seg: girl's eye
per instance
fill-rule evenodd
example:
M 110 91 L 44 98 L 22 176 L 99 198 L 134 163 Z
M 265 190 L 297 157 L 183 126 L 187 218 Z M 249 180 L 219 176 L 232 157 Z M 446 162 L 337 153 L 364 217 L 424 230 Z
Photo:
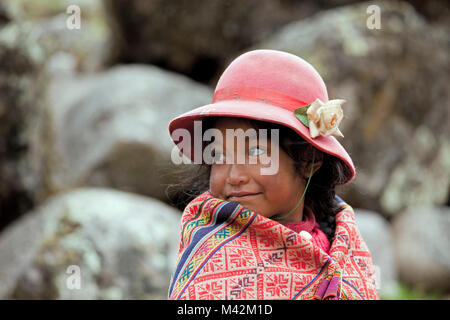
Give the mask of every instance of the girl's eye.
M 257 147 L 256 146 L 254 147 L 249 148 L 249 156 L 259 156 L 265 153 L 265 150 L 263 148 Z

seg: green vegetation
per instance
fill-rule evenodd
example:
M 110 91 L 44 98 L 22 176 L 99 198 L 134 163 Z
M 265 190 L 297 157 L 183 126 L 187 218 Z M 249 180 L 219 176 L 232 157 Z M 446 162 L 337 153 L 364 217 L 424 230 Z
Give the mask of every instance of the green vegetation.
M 434 300 L 445 299 L 445 294 L 441 292 L 435 291 L 427 291 L 422 288 L 418 287 L 411 287 L 404 284 L 399 284 L 399 288 L 398 292 L 396 296 L 381 296 L 381 300 Z

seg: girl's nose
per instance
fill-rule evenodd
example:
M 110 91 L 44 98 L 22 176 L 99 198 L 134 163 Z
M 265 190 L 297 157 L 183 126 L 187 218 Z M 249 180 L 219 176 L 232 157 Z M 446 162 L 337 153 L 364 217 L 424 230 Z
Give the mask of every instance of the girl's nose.
M 247 173 L 245 168 L 246 168 L 245 164 L 231 164 L 230 167 L 226 181 L 228 184 L 233 185 L 245 184 L 249 181 L 249 177 Z

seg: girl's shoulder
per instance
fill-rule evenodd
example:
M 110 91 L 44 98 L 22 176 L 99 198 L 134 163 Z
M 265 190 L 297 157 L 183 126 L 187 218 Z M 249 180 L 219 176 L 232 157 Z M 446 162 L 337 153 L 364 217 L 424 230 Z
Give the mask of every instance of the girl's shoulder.
M 331 250 L 330 252 L 337 251 L 345 251 L 346 253 L 352 251 L 357 252 L 361 254 L 366 257 L 370 257 L 369 250 L 359 230 L 358 226 L 356 222 L 354 209 L 348 204 L 343 200 L 341 199 L 340 207 L 340 211 L 336 215 L 336 227 Z
M 346 274 L 347 282 L 355 288 L 359 288 L 358 293 L 363 292 L 368 299 L 378 299 L 378 294 L 376 288 L 375 271 L 370 251 L 361 234 L 355 219 L 355 213 L 352 207 L 339 197 L 337 199 L 340 206 L 340 210 L 336 217 L 336 228 L 334 237 L 330 251 L 330 256 L 334 257 Z M 360 279 L 361 281 L 354 279 Z
M 336 200 L 338 200 L 339 206 L 338 212 L 335 217 L 336 225 L 334 237 L 332 244 L 332 251 L 333 247 L 337 247 L 350 249 L 355 246 L 355 241 L 360 243 L 361 236 L 356 223 L 355 214 L 353 208 L 340 197 L 336 196 Z
M 335 201 L 337 202 L 338 208 L 338 213 L 336 214 L 336 218 L 337 222 L 341 219 L 355 221 L 355 215 L 353 207 L 351 206 L 340 197 L 337 195 L 335 195 Z

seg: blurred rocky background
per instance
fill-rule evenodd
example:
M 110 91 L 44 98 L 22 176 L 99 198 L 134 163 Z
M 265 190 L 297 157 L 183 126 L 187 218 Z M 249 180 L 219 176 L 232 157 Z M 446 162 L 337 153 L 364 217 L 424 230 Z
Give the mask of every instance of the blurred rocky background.
M 168 120 L 181 113 L 210 102 L 216 81 L 228 63 L 241 53 L 258 48 L 279 49 L 299 55 L 314 65 L 327 83 L 330 98 L 346 98 L 346 117 L 342 123 L 343 143 L 353 158 L 358 174 L 353 183 L 337 190 L 338 194 L 355 208 L 359 227 L 370 248 L 379 271 L 380 289 L 383 298 L 400 299 L 450 298 L 450 100 L 448 86 L 450 74 L 450 13 L 447 1 L 383 1 L 373 2 L 326 0 L 241 1 L 157 0 L 68 0 L 24 1 L 2 0 L 0 8 L 0 299 L 165 299 L 177 248 L 179 219 L 182 207 L 169 197 L 166 187 L 178 181 L 177 169 L 170 161 L 171 143 L 167 131 Z M 366 11 L 371 4 L 380 7 L 381 29 L 368 29 L 367 21 L 373 13 Z M 66 24 L 74 12 L 66 11 L 71 4 L 81 8 L 81 29 L 69 29 Z M 80 267 L 81 289 L 70 289 L 70 279 L 77 271 L 73 266 Z

